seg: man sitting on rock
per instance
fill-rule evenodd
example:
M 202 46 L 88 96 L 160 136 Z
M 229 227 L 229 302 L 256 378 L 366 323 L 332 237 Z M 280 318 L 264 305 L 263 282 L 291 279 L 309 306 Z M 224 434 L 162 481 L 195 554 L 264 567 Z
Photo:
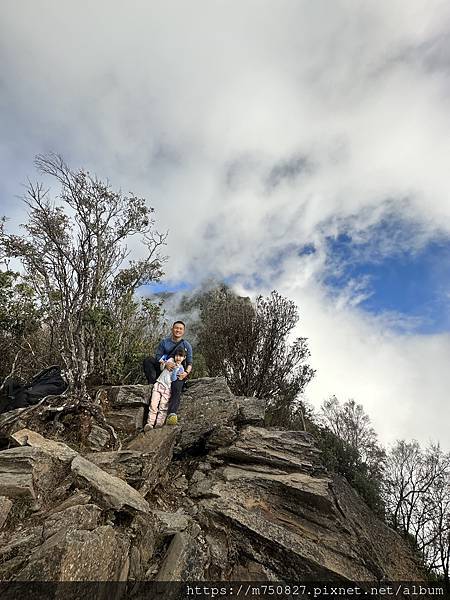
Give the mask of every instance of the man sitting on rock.
M 146 377 L 149 384 L 154 384 L 159 376 L 164 364 L 170 372 L 175 368 L 175 364 L 170 362 L 166 363 L 167 359 L 171 357 L 173 358 L 178 347 L 184 349 L 186 354 L 186 359 L 183 364 L 184 368 L 184 372 L 180 373 L 177 379 L 171 383 L 171 392 L 168 410 L 167 424 L 172 425 L 176 425 L 178 421 L 177 414 L 185 379 L 192 370 L 193 355 L 191 344 L 183 339 L 186 324 L 182 321 L 174 321 L 172 328 L 171 336 L 164 338 L 159 344 L 156 350 L 155 357 L 150 357 L 145 359 L 143 365 Z

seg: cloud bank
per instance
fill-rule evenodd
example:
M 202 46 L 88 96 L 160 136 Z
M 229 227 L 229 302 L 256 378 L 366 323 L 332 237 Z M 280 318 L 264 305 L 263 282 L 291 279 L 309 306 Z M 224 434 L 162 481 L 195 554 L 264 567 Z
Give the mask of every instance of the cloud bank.
M 276 288 L 298 301 L 302 312 L 301 332 L 309 336 L 317 376 L 308 393 L 315 405 L 332 393 L 362 401 L 386 441 L 396 437 L 437 438 L 449 445 L 444 422 L 449 421 L 447 367 L 450 354 L 448 330 L 427 336 L 415 334 L 414 317 L 383 308 L 368 315 L 362 305 L 371 292 L 370 278 L 351 278 L 330 294 L 329 277 L 344 271 L 350 261 L 393 260 L 400 254 L 413 258 L 435 240 L 448 240 L 450 229 L 448 158 L 450 154 L 449 78 L 450 66 L 450 5 L 440 1 L 357 2 L 348 0 L 305 2 L 250 0 L 242 4 L 213 0 L 153 2 L 84 1 L 61 5 L 52 0 L 2 2 L 0 49 L 2 57 L 1 87 L 0 206 L 17 223 L 24 216 L 15 199 L 37 153 L 57 150 L 74 166 L 83 165 L 126 190 L 146 196 L 156 209 L 160 229 L 169 229 L 167 276 L 171 281 L 197 284 L 208 276 L 232 278 L 237 288 L 254 294 Z M 343 235 L 351 239 L 353 252 L 344 259 L 334 256 L 331 241 Z M 436 280 L 444 277 L 436 265 Z

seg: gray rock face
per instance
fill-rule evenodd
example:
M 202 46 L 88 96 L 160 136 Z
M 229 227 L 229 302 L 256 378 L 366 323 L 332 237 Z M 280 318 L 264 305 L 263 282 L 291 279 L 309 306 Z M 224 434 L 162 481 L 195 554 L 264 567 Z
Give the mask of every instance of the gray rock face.
M 183 531 L 175 534 L 169 547 L 160 569 L 154 581 L 188 581 L 199 580 L 203 577 L 205 562 L 205 555 L 204 550 L 197 540 L 191 535 Z
M 144 407 L 133 407 L 123 407 L 122 409 L 110 410 L 105 414 L 106 422 L 117 431 L 124 434 L 136 434 L 143 427 L 144 413 Z
M 142 495 L 121 479 L 113 476 L 84 458 L 78 455 L 72 462 L 71 468 L 81 486 L 88 488 L 101 505 L 108 507 L 129 512 L 139 511 L 145 513 L 149 511 L 149 505 Z
M 295 580 L 299 577 L 321 580 L 353 580 L 400 579 L 406 572 L 420 579 L 421 574 L 404 544 L 395 561 L 368 560 L 367 546 L 374 531 L 364 513 L 361 502 L 354 491 L 342 479 L 325 475 L 320 465 L 320 453 L 315 449 L 313 439 L 306 433 L 245 427 L 231 446 L 213 452 L 225 460 L 225 464 L 209 472 L 192 488 L 191 495 L 199 499 L 199 520 L 214 550 L 208 573 L 208 577 L 222 579 L 236 573 L 243 579 L 251 578 L 255 561 L 274 578 Z M 395 546 L 396 535 L 372 516 L 384 534 L 385 543 Z
M 113 452 L 103 452 L 88 454 L 87 458 L 102 469 L 112 475 L 121 478 L 143 495 L 147 494 L 158 484 L 162 472 L 167 466 L 172 458 L 174 431 L 167 430 L 163 431 L 163 435 L 158 436 L 158 430 L 146 432 L 145 437 L 152 438 L 153 443 L 153 453 L 150 449 L 146 452 L 134 450 L 125 450 Z
M 44 522 L 43 535 L 44 539 L 50 538 L 62 529 L 73 529 L 92 530 L 98 527 L 101 513 L 101 509 L 97 506 L 93 504 L 86 504 L 84 505 L 78 505 L 66 508 L 60 511 L 52 513 Z
M 238 404 L 228 387 L 224 378 L 203 378 L 190 383 L 187 391 L 183 394 L 179 412 L 180 426 L 180 433 L 175 451 L 180 453 L 188 449 L 197 447 L 204 443 L 211 433 L 220 426 L 232 425 L 236 420 L 238 413 Z
M 132 452 L 139 456 L 139 461 L 142 466 L 139 479 L 135 484 L 140 493 L 144 496 L 156 486 L 165 472 L 172 459 L 177 433 L 176 429 L 169 427 L 164 427 L 151 430 L 138 436 L 128 444 L 127 451 Z
M 192 382 L 183 397 L 179 425 L 137 434 L 121 451 L 101 452 L 101 438 L 94 451 L 83 457 L 64 444 L 46 439 L 30 430 L 8 432 L 15 444 L 27 444 L 0 452 L 0 580 L 63 581 L 115 580 L 128 582 L 206 580 L 276 581 L 316 579 L 334 581 L 359 580 L 423 580 L 423 575 L 402 539 L 378 520 L 344 480 L 326 473 L 321 463 L 321 455 L 309 433 L 262 427 L 265 404 L 254 398 L 233 398 L 223 379 L 206 378 Z M 129 386 L 102 390 L 105 413 L 135 420 L 133 427 L 124 426 L 122 432 L 133 430 L 150 394 L 149 386 Z
M 242 429 L 238 438 L 233 444 L 228 447 L 218 449 L 213 455 L 233 462 L 240 463 L 259 464 L 275 468 L 279 468 L 287 470 L 296 470 L 306 472 L 322 472 L 323 468 L 320 461 L 320 452 L 314 445 L 311 435 L 301 431 L 288 431 L 273 429 L 266 429 L 247 426 Z
M 36 581 L 106 581 L 110 580 L 119 581 L 126 581 L 128 576 L 129 564 L 128 554 L 129 542 L 110 526 L 102 526 L 92 531 L 63 529 L 48 539 L 32 553 L 26 566 L 17 575 L 17 580 Z
M 116 408 L 121 407 L 134 407 L 147 406 L 149 403 L 151 395 L 152 386 L 146 385 L 127 385 L 123 386 L 113 386 L 102 389 L 106 389 L 108 401 L 112 407 Z
M 230 446 L 237 438 L 237 432 L 235 428 L 227 426 L 220 426 L 214 430 L 208 438 L 206 442 L 206 447 L 209 451 L 217 448 Z

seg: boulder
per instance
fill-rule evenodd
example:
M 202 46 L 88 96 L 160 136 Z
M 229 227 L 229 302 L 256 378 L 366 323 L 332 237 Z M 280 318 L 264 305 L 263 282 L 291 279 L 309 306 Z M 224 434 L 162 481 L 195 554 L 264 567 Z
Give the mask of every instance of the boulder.
M 145 581 L 148 567 L 155 555 L 157 555 L 163 539 L 161 528 L 161 523 L 154 514 L 150 513 L 147 514 L 139 513 L 134 518 L 130 526 L 129 532 L 131 540 L 131 547 L 129 552 L 130 564 L 129 579 L 137 581 Z
M 202 580 L 206 558 L 205 548 L 203 548 L 198 538 L 196 539 L 184 530 L 175 534 L 170 544 L 155 580 L 165 582 L 173 581 L 173 582 Z
M 265 419 L 266 401 L 262 399 L 253 397 L 238 397 L 236 398 L 238 405 L 238 412 L 237 423 L 240 425 L 246 425 L 263 426 Z
M 32 550 L 40 545 L 42 541 L 43 525 L 31 527 L 23 529 L 19 529 L 13 532 L 4 533 L 0 545 L 0 563 L 4 563 L 18 557 L 28 556 Z
M 195 449 L 202 446 L 213 431 L 220 426 L 233 426 L 238 414 L 238 404 L 228 387 L 224 377 L 217 378 L 203 378 L 192 381 L 182 397 L 179 413 L 179 436 L 175 450 L 178 454 L 189 449 Z
M 136 489 L 138 489 L 143 477 L 143 471 L 145 468 L 145 458 L 142 460 L 142 453 L 126 450 L 114 451 L 90 453 L 84 457 L 108 473 L 123 480 Z
M 164 535 L 173 535 L 178 532 L 185 531 L 193 522 L 191 518 L 187 515 L 179 512 L 171 512 L 156 510 L 152 510 L 152 513 L 161 524 L 161 528 Z
M 106 452 L 89 453 L 86 458 L 113 476 L 121 478 L 137 490 L 144 496 L 153 489 L 159 482 L 161 477 L 165 472 L 172 458 L 173 451 L 176 435 L 175 429 L 167 427 L 155 429 L 142 433 L 129 444 L 126 450 Z
M 132 513 L 137 511 L 145 513 L 149 511 L 149 506 L 147 502 L 140 493 L 121 479 L 111 475 L 88 460 L 78 455 L 72 462 L 71 467 L 72 471 L 80 485 L 87 488 L 97 500 L 99 504 L 105 507 Z
M 106 391 L 107 397 L 107 401 L 113 408 L 124 407 L 135 407 L 148 406 L 150 401 L 152 386 L 146 385 L 124 385 L 122 386 L 113 386 L 101 389 Z
M 155 429 L 140 434 L 126 446 L 127 451 L 131 451 L 140 454 L 140 460 L 143 466 L 141 473 L 141 477 L 138 486 L 139 491 L 144 497 L 149 491 L 153 490 L 167 470 L 173 456 L 174 448 L 178 433 L 176 428 L 170 427 L 164 427 Z
M 83 491 L 76 491 L 76 492 L 58 504 L 49 509 L 44 513 L 47 515 L 51 515 L 55 513 L 64 511 L 66 509 L 71 507 L 84 505 L 89 503 L 91 499 L 91 495 Z
M 143 428 L 144 414 L 145 411 L 143 407 L 125 407 L 115 410 L 110 410 L 105 413 L 105 421 L 117 431 L 123 434 L 135 434 Z
M 233 427 L 227 426 L 221 426 L 214 430 L 208 438 L 206 442 L 206 447 L 208 450 L 215 449 L 221 447 L 229 446 L 236 440 L 237 436 L 237 432 Z

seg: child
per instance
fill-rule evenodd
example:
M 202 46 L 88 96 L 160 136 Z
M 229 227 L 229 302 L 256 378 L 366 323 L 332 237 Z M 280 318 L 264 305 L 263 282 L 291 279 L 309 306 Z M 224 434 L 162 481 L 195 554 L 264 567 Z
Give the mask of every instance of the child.
M 181 347 L 175 350 L 175 358 L 163 356 L 161 360 L 161 364 L 162 372 L 154 384 L 151 397 L 149 414 L 147 422 L 144 428 L 144 432 L 156 427 L 160 427 L 165 423 L 171 392 L 171 383 L 177 379 L 179 374 L 185 372 L 182 363 L 185 358 L 185 349 Z M 165 367 L 169 363 L 175 364 L 175 368 L 171 371 Z

